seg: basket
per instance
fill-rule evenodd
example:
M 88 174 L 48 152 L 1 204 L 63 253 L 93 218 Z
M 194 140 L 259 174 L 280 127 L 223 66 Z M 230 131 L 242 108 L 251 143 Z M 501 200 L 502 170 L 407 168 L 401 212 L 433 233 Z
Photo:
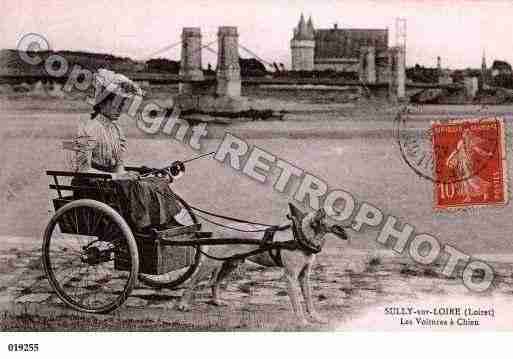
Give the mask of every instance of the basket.
M 160 275 L 187 267 L 194 263 L 195 249 L 189 246 L 175 246 L 163 245 L 161 241 L 157 239 L 153 239 L 136 237 L 139 257 L 139 272 L 144 274 L 155 275 Z M 130 257 L 127 248 L 119 247 L 115 255 L 115 268 L 118 270 L 129 270 Z

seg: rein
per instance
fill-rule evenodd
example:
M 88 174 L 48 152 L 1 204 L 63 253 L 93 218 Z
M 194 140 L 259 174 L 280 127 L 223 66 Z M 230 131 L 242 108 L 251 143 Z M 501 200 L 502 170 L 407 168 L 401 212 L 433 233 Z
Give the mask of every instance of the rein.
M 217 226 L 241 232 L 250 233 L 260 233 L 281 231 L 289 229 L 292 226 L 289 224 L 282 226 L 266 224 L 238 219 L 238 218 L 221 215 L 213 212 L 207 211 L 191 205 L 187 205 L 196 212 L 204 213 L 211 216 L 228 220 L 239 223 L 256 225 L 260 226 L 267 227 L 266 229 L 251 230 L 247 230 L 234 227 L 217 222 L 210 219 L 204 216 L 195 213 L 198 217 L 208 222 Z M 155 191 L 164 197 L 176 199 L 173 192 L 169 194 L 157 190 Z
M 249 230 L 238 228 L 224 224 L 214 221 L 204 216 L 200 215 L 196 213 L 195 215 L 203 220 L 219 227 L 220 227 L 237 231 L 247 233 L 259 233 L 266 232 L 275 227 L 270 225 L 267 229 Z
M 264 227 L 268 227 L 266 229 L 256 230 L 247 230 L 241 229 L 213 221 L 207 218 L 196 213 L 197 216 L 208 222 L 217 226 L 237 231 L 249 233 L 253 233 L 271 231 L 275 232 L 285 230 L 291 227 L 290 225 L 286 225 L 281 227 L 277 225 L 273 225 L 262 223 L 239 219 L 234 217 L 226 216 L 216 213 L 199 208 L 188 204 L 188 205 L 192 210 L 214 217 L 224 219 L 230 221 L 239 223 L 255 225 Z M 211 155 L 215 153 L 215 151 L 207 153 L 199 155 L 195 157 L 182 161 L 182 165 L 183 164 L 197 160 Z M 144 176 L 161 173 L 170 169 L 172 165 L 160 169 L 152 170 L 144 174 Z M 165 194 L 157 190 L 156 192 L 165 197 L 169 198 L 168 194 Z M 175 197 L 174 195 L 171 191 L 171 196 Z
M 267 227 L 279 227 L 275 225 L 266 224 L 262 223 L 243 220 L 233 217 L 221 215 L 220 214 L 208 211 L 189 205 L 190 208 L 196 211 L 215 217 L 240 223 L 249 224 Z

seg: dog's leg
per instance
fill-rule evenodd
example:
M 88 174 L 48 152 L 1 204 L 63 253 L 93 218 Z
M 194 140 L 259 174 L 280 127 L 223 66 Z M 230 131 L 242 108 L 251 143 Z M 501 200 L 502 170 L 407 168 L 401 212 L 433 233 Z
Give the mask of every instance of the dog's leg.
M 218 294 L 220 285 L 224 279 L 228 277 L 244 260 L 234 260 L 232 261 L 225 261 L 222 265 L 216 276 L 212 285 L 212 303 L 218 306 L 225 305 L 229 305 L 221 300 L 220 301 Z
M 287 283 L 288 292 L 291 302 L 293 310 L 298 319 L 303 326 L 309 324 L 305 317 L 299 298 L 298 278 L 298 274 L 296 270 L 295 270 L 290 267 L 285 266 L 284 276 L 285 276 Z
M 314 321 L 321 323 L 327 323 L 327 320 L 318 314 L 315 310 L 313 303 L 311 294 L 310 279 L 310 274 L 315 258 L 312 254 L 312 257 L 302 269 L 299 275 L 299 281 L 301 289 L 306 306 L 306 311 Z
M 189 283 L 184 292 L 177 306 L 177 309 L 183 311 L 188 311 L 190 308 L 190 303 L 196 287 L 198 283 L 207 273 L 211 271 L 212 268 L 207 266 L 203 264 L 198 269 L 196 273 L 190 278 Z

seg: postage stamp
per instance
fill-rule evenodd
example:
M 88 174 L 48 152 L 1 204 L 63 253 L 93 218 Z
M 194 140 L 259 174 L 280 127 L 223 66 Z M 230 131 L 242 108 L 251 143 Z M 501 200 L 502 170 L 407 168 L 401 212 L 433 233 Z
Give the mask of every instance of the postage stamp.
M 473 206 L 492 205 L 504 205 L 507 201 L 507 187 L 506 160 L 504 138 L 504 127 L 503 118 L 491 118 L 479 119 L 465 119 L 446 123 L 432 122 L 432 134 L 434 173 L 434 194 L 435 208 L 442 209 Z

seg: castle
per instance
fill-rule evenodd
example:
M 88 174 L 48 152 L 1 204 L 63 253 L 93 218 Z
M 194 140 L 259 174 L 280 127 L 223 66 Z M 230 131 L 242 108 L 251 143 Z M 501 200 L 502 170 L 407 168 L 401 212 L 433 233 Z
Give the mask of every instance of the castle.
M 293 33 L 291 41 L 292 71 L 316 71 L 331 70 L 343 72 L 354 72 L 360 80 L 367 83 L 389 82 L 391 67 L 395 65 L 397 61 L 401 62 L 396 48 L 389 48 L 388 43 L 389 34 L 388 29 L 356 29 L 340 28 L 335 24 L 333 28 L 315 30 L 311 16 L 306 23 L 302 13 L 299 22 Z

